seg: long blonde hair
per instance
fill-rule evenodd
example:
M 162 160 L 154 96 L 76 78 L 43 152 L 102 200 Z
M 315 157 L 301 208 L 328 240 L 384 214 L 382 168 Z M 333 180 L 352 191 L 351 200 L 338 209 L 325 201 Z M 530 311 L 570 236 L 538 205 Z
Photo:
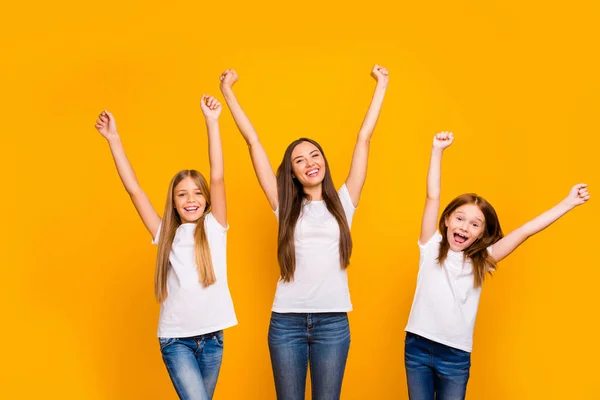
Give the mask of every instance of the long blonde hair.
M 182 224 L 181 219 L 178 213 L 175 209 L 174 196 L 175 187 L 185 178 L 190 177 L 195 183 L 202 193 L 206 201 L 206 205 L 203 214 L 196 222 L 194 237 L 195 247 L 194 245 L 195 261 L 199 277 L 199 281 L 203 287 L 208 287 L 216 282 L 216 277 L 214 271 L 210 250 L 204 226 L 205 217 L 210 211 L 210 193 L 208 185 L 202 174 L 195 170 L 182 170 L 175 175 L 170 183 L 164 212 L 159 235 L 158 249 L 155 274 L 155 296 L 158 302 L 164 301 L 167 297 L 167 277 L 169 265 L 169 258 L 173 242 L 177 228 Z

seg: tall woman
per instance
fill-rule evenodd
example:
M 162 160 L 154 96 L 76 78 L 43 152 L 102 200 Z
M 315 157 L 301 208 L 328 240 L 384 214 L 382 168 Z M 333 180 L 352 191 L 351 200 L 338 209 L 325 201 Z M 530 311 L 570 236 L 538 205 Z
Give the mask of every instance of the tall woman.
M 350 343 L 350 336 L 347 312 L 352 310 L 346 272 L 352 252 L 351 223 L 366 177 L 370 140 L 380 112 L 388 82 L 388 71 L 376 65 L 370 73 L 377 82 L 371 103 L 358 135 L 350 171 L 345 183 L 336 191 L 324 151 L 316 141 L 306 138 L 293 141 L 286 150 L 276 176 L 255 130 L 237 100 L 232 88 L 238 77 L 234 70 L 225 70 L 221 76 L 221 90 L 234 119 L 248 146 L 258 180 L 279 222 L 278 235 L 278 259 L 281 273 L 274 300 L 268 338 L 276 390 L 278 399 L 289 400 L 304 399 L 306 382 L 307 368 L 311 368 L 312 398 L 322 400 L 339 399 L 344 371 Z

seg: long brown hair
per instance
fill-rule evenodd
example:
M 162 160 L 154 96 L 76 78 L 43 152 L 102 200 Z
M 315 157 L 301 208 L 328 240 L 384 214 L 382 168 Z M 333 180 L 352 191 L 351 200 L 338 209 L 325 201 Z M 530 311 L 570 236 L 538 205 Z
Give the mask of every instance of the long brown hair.
M 455 210 L 465 204 L 474 204 L 481 210 L 485 218 L 483 235 L 466 249 L 463 252 L 465 260 L 471 260 L 473 267 L 474 283 L 474 287 L 479 287 L 483 284 L 486 272 L 490 273 L 497 268 L 497 264 L 493 257 L 488 253 L 487 248 L 500 240 L 503 236 L 502 230 L 495 210 L 492 205 L 483 198 L 473 193 L 466 193 L 458 196 L 447 205 L 442 214 L 439 223 L 439 231 L 442 235 L 439 252 L 437 260 L 441 266 L 447 257 L 449 248 L 450 248 L 446 232 L 447 232 L 446 221 Z
M 208 185 L 204 177 L 197 170 L 182 170 L 174 176 L 169 185 L 166 203 L 160 230 L 155 275 L 155 296 L 159 303 L 163 301 L 167 298 L 167 278 L 169 263 L 169 258 L 173 242 L 177 228 L 182 224 L 181 219 L 178 213 L 175 209 L 174 196 L 175 187 L 185 178 L 191 177 L 201 192 L 206 201 L 206 205 L 203 214 L 196 222 L 194 237 L 195 247 L 194 245 L 195 261 L 199 277 L 199 281 L 203 287 L 207 287 L 215 283 L 216 281 L 209 245 L 204 226 L 205 217 L 210 211 L 210 193 Z
M 292 152 L 297 145 L 303 142 L 308 142 L 316 146 L 322 155 L 324 160 L 326 169 L 324 178 L 322 182 L 322 196 L 328 211 L 336 218 L 340 232 L 339 250 L 340 258 L 340 266 L 345 269 L 349 264 L 352 251 L 352 240 L 349 227 L 341 201 L 333 183 L 328 162 L 321 146 L 313 140 L 306 138 L 300 138 L 289 145 L 286 150 L 281 163 L 277 171 L 277 181 L 279 210 L 278 247 L 278 258 L 281 274 L 281 279 L 285 282 L 293 281 L 296 265 L 294 237 L 295 228 L 304 203 L 310 200 L 304 191 L 301 183 L 292 177 Z

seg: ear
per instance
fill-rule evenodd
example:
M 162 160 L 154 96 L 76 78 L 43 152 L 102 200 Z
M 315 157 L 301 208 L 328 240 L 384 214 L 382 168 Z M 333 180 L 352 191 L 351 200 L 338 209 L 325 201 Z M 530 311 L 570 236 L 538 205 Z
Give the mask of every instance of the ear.
M 444 220 L 444 224 L 446 228 L 448 228 L 448 224 L 447 220 L 448 222 L 448 217 L 445 217 Z

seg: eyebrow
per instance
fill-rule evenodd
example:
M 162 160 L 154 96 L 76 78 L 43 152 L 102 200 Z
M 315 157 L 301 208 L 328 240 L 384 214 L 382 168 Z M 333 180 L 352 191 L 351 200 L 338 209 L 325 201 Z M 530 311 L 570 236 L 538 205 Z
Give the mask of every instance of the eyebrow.
M 186 191 L 189 189 L 180 189 L 175 192 L 178 192 Z M 195 188 L 191 190 L 200 190 L 200 188 L 196 188 L 198 187 Z
M 456 214 L 459 214 L 464 215 L 465 214 L 464 211 L 457 211 L 459 210 L 455 211 Z M 478 217 L 476 217 L 474 218 L 483 224 L 484 222 L 483 220 Z
M 300 155 L 295 157 L 294 156 L 293 160 L 297 160 L 296 159 L 304 157 L 303 155 Z M 311 155 L 315 152 L 319 152 L 319 150 L 317 149 L 315 149 L 308 154 Z

